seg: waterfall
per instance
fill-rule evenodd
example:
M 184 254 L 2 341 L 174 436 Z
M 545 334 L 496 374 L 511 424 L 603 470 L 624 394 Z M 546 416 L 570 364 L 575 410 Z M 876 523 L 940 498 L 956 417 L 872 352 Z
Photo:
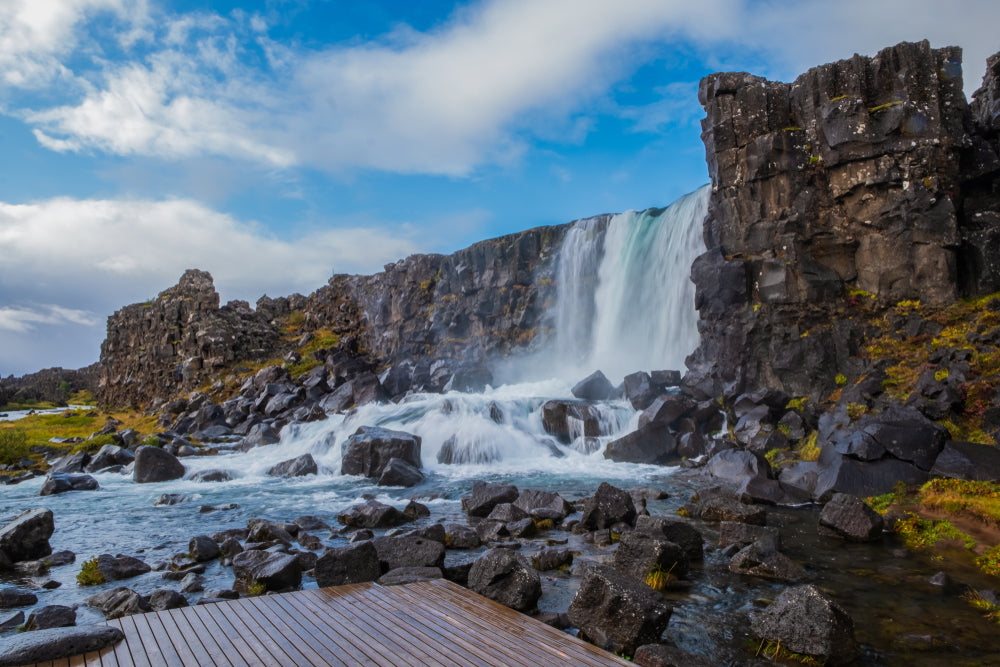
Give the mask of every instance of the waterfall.
M 601 217 L 580 221 L 567 234 L 560 252 L 557 270 L 556 343 L 564 376 L 579 378 L 599 368 L 615 382 L 635 370 L 684 369 L 684 359 L 697 345 L 698 337 L 693 285 L 689 277 L 692 261 L 705 250 L 701 227 L 706 214 L 710 190 L 709 185 L 683 197 L 665 209 L 627 212 L 613 216 L 605 225 Z

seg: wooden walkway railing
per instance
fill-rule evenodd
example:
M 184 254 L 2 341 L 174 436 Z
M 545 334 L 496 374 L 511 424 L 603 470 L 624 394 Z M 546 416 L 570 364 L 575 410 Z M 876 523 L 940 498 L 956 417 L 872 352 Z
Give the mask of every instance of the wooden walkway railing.
M 125 640 L 105 650 L 38 665 L 48 667 L 193 667 L 373 665 L 392 667 L 419 665 L 534 667 L 547 665 L 597 667 L 630 664 L 593 646 L 445 580 L 386 587 L 375 584 L 360 584 L 242 599 L 180 609 L 136 615 L 107 622 L 124 630 Z

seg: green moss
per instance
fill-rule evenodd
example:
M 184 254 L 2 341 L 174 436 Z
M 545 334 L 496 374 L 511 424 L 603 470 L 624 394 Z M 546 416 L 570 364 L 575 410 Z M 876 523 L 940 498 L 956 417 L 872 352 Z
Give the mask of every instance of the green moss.
M 868 406 L 864 404 L 852 403 L 848 403 L 847 408 L 847 413 L 851 420 L 856 420 L 868 412 Z
M 848 98 L 850 96 L 846 94 L 845 94 L 833 98 L 828 101 L 831 102 L 835 102 L 843 100 Z
M 961 596 L 965 600 L 973 607 L 983 612 L 988 619 L 1000 624 L 1000 606 L 987 601 L 977 590 L 971 589 Z
M 876 113 L 888 109 L 892 107 L 898 106 L 903 104 L 903 102 L 897 100 L 873 107 L 868 109 L 869 113 Z
M 107 582 L 104 576 L 97 567 L 97 558 L 95 557 L 83 562 L 80 573 L 75 577 L 80 586 L 91 586 L 101 584 Z
M 776 642 L 767 640 L 762 640 L 760 645 L 757 650 L 756 655 L 775 661 L 779 664 L 792 662 L 812 667 L 821 667 L 827 664 L 825 660 L 812 656 L 793 652 L 782 646 L 780 641 Z
M 116 444 L 114 437 L 109 434 L 101 434 L 93 437 L 77 444 L 69 452 L 73 454 L 83 452 L 94 453 L 100 450 L 103 446 Z
M 802 397 L 789 400 L 785 407 L 786 410 L 791 410 L 802 411 L 805 407 L 809 400 L 808 397 Z
M 838 386 L 843 386 L 847 384 L 847 379 L 845 375 L 841 373 L 838 373 L 835 378 L 835 381 Z
M 802 131 L 803 129 L 802 127 L 796 126 L 789 126 L 781 129 L 784 132 Z
M 925 519 L 915 514 L 911 514 L 896 522 L 895 529 L 910 549 L 925 549 L 936 546 L 943 541 L 959 541 L 968 549 L 974 548 L 976 543 L 970 536 L 960 531 L 948 520 Z
M 821 450 L 817 443 L 818 439 L 818 431 L 812 431 L 803 441 L 798 451 L 799 457 L 804 461 L 815 461 L 819 458 Z
M 814 167 L 818 165 L 820 161 L 820 157 L 814 155 L 809 157 L 809 165 L 810 167 Z
M 979 569 L 985 573 L 992 576 L 1000 577 L 1000 544 L 992 547 L 975 559 L 976 564 Z M 999 607 L 994 612 L 1000 609 Z
M 871 497 L 865 498 L 864 502 L 877 512 L 884 515 L 892 505 L 900 503 L 904 501 L 907 495 L 907 489 L 905 484 L 901 481 L 897 481 L 893 492 Z
M 247 594 L 250 596 L 259 596 L 265 593 L 267 589 L 265 584 L 261 582 L 255 582 L 247 588 Z

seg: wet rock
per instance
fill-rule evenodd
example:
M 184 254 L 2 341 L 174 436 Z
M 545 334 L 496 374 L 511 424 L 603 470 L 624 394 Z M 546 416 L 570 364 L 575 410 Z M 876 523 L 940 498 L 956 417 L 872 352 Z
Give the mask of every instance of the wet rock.
M 446 539 L 445 543 L 448 548 L 455 549 L 474 549 L 481 546 L 481 541 L 476 531 L 472 527 L 460 524 L 449 524 L 446 528 Z
M 285 591 L 300 586 L 302 570 L 299 562 L 295 556 L 288 554 L 259 551 L 245 551 L 233 557 L 233 571 L 235 578 L 233 589 L 243 594 L 260 592 L 253 589 L 263 586 L 263 591 Z
M 832 531 L 843 538 L 853 541 L 871 541 L 881 537 L 883 530 L 883 518 L 859 498 L 848 494 L 835 493 L 823 508 L 819 520 L 820 525 Z
M 711 522 L 726 521 L 739 522 L 760 525 L 766 525 L 766 512 L 762 508 L 743 504 L 734 498 L 723 496 L 718 496 L 707 500 L 701 504 L 700 515 L 702 520 Z
M 633 658 L 633 663 L 641 667 L 713 667 L 714 663 L 699 656 L 695 655 L 676 647 L 663 644 L 646 644 L 637 649 Z
M 699 531 L 687 523 L 662 517 L 638 516 L 636 520 L 635 530 L 658 539 L 665 539 L 680 546 L 689 562 L 699 562 L 703 560 L 704 546 L 704 538 Z
M 689 412 L 689 406 L 683 397 L 671 395 L 658 396 L 640 415 L 638 425 L 642 427 L 648 424 L 659 424 L 667 427 Z
M 543 427 L 546 433 L 554 436 L 562 443 L 569 444 L 578 437 L 602 436 L 600 412 L 595 406 L 585 401 L 577 400 L 549 400 L 542 405 L 542 415 Z
M 90 460 L 90 453 L 81 451 L 74 454 L 67 454 L 54 463 L 49 470 L 50 473 L 80 473 L 84 472 L 86 465 Z
M 531 489 L 526 489 L 521 491 L 513 505 L 534 518 L 541 519 L 551 519 L 557 522 L 565 518 L 573 509 L 569 503 L 557 493 Z
M 280 442 L 280 438 L 270 424 L 264 423 L 259 423 L 252 426 L 245 437 L 240 441 L 237 450 L 245 452 L 257 447 L 276 444 Z
M 149 608 L 153 611 L 162 611 L 185 607 L 189 606 L 187 600 L 180 592 L 169 589 L 156 589 L 150 595 L 148 599 Z
M 381 572 L 385 573 L 401 567 L 431 567 L 444 568 L 445 548 L 443 543 L 433 540 L 410 535 L 396 537 L 383 537 L 374 539 L 372 543 L 377 551 Z
M 424 475 L 419 469 L 401 458 L 392 457 L 387 463 L 378 479 L 377 485 L 382 486 L 392 486 L 411 487 L 415 486 L 424 480 Z
M 644 372 L 636 372 L 624 377 L 624 382 L 625 396 L 635 410 L 644 410 L 649 407 L 659 394 L 661 390 L 654 385 L 649 374 Z
M 49 555 L 44 558 L 44 562 L 54 567 L 69 564 L 75 562 L 76 556 L 72 551 L 64 550 L 65 551 L 56 552 Z
M 648 464 L 667 465 L 677 462 L 681 459 L 677 454 L 677 442 L 665 425 L 659 422 L 651 422 L 639 427 L 637 430 L 607 444 L 604 455 L 606 459 L 618 462 L 643 463 Z
M 668 625 L 673 610 L 661 594 L 652 590 L 639 581 L 608 566 L 599 565 L 589 568 L 568 610 L 570 620 L 586 639 L 610 652 L 631 657 L 639 646 L 658 641 Z
M 316 463 L 311 454 L 307 453 L 294 459 L 288 460 L 280 463 L 270 468 L 267 472 L 269 476 L 289 478 L 310 475 L 314 475 L 318 473 L 318 468 Z
M 374 500 L 370 500 L 362 504 L 356 505 L 338 515 L 338 521 L 345 526 L 360 528 L 384 528 L 395 527 L 409 522 L 413 519 L 397 509 Z
M 472 565 L 468 577 L 468 589 L 518 611 L 526 612 L 534 609 L 542 593 L 539 576 L 523 556 L 507 549 L 493 549 L 480 558 Z
M 192 537 L 189 543 L 189 554 L 192 559 L 198 562 L 205 562 L 213 560 L 219 557 L 221 553 L 219 546 L 211 537 L 204 535 Z
M 841 607 L 815 586 L 804 585 L 787 589 L 778 596 L 770 606 L 754 615 L 751 620 L 751 628 L 756 635 L 767 640 L 777 642 L 790 651 L 827 660 L 831 664 L 846 664 L 858 657 L 859 651 L 854 635 L 854 622 Z
M 107 620 L 111 620 L 138 613 L 144 613 L 150 611 L 148 601 L 134 590 L 123 587 L 119 587 L 96 594 L 85 599 L 87 605 L 101 612 Z
M 722 521 L 719 526 L 720 535 L 718 545 L 724 547 L 735 545 L 742 548 L 764 538 L 769 540 L 780 549 L 780 536 L 777 528 L 756 525 L 738 522 Z
M 473 486 L 471 494 L 462 498 L 462 506 L 471 517 L 487 517 L 495 506 L 501 503 L 512 503 L 517 500 L 519 493 L 517 487 L 511 484 L 503 483 L 490 483 L 482 481 L 475 481 Z
M 419 437 L 408 433 L 375 427 L 362 426 L 344 442 L 341 473 L 347 475 L 361 475 L 372 478 L 379 478 L 392 458 L 398 458 L 417 468 L 421 467 L 421 441 Z
M 404 508 L 403 514 L 415 521 L 421 518 L 425 518 L 430 516 L 430 509 L 426 506 L 411 499 Z
M 168 452 L 156 447 L 142 446 L 137 449 L 135 459 L 133 471 L 133 481 L 137 483 L 152 483 L 166 481 L 183 477 L 185 469 L 182 463 L 174 456 Z
M 629 493 L 607 483 L 603 482 L 596 491 L 595 495 L 587 499 L 584 506 L 580 524 L 588 530 L 597 530 L 610 527 L 619 522 L 631 524 L 635 521 L 637 515 L 634 503 Z
M 532 565 L 538 572 L 558 569 L 572 565 L 574 558 L 573 552 L 570 550 L 545 549 L 540 552 L 531 558 Z
M 378 579 L 378 583 L 385 586 L 401 585 L 419 582 L 431 581 L 444 578 L 444 575 L 441 568 L 435 567 L 402 567 L 390 571 L 383 575 Z
M 864 462 L 838 453 L 831 448 L 824 447 L 819 460 L 810 466 L 799 463 L 783 471 L 779 478 L 782 485 L 797 487 L 819 502 L 824 502 L 836 492 L 846 493 L 860 497 L 867 497 L 891 492 L 898 481 L 908 485 L 920 485 L 927 481 L 928 474 L 910 463 L 892 458 L 871 462 Z M 800 470 L 806 474 L 797 474 Z
M 68 628 L 59 628 L 27 633 L 10 638 L 0 654 L 0 666 L 12 666 L 60 660 L 73 656 L 101 650 L 120 642 L 125 636 L 121 629 L 109 626 L 96 625 Z
M 364 541 L 345 547 L 329 549 L 320 556 L 314 568 L 314 576 L 319 587 L 335 586 L 372 581 L 376 581 L 382 574 L 377 550 L 371 541 Z
M 76 611 L 71 607 L 60 605 L 49 605 L 37 608 L 29 615 L 25 626 L 26 631 L 36 631 L 54 628 L 72 627 L 76 625 Z
M 55 495 L 71 491 L 85 491 L 98 489 L 99 485 L 96 479 L 90 475 L 85 474 L 49 473 L 46 477 L 39 494 L 41 496 Z
M 200 592 L 204 590 L 199 574 L 194 572 L 190 572 L 185 575 L 181 581 L 181 587 L 180 589 L 182 593 L 191 593 Z
M 32 509 L 21 513 L 13 520 L 0 529 L 0 551 L 12 562 L 39 559 L 51 553 L 51 547 L 48 541 L 54 531 L 53 513 L 47 509 Z
M 729 569 L 736 574 L 751 575 L 773 580 L 794 582 L 805 578 L 806 574 L 804 569 L 779 551 L 773 541 L 766 538 L 762 538 L 743 548 L 730 560 Z
M 131 578 L 151 571 L 151 567 L 143 561 L 130 556 L 119 554 L 115 556 L 108 554 L 102 554 L 97 557 L 96 566 L 107 582 Z
M 190 481 L 203 482 L 207 483 L 216 482 L 224 482 L 232 480 L 232 475 L 229 471 L 218 469 L 211 469 L 194 473 L 190 478 Z
M 294 540 L 291 534 L 280 525 L 274 522 L 264 519 L 257 518 L 249 520 L 247 526 L 248 530 L 246 542 L 253 543 L 279 542 L 289 546 Z
M 13 630 L 24 624 L 25 618 L 23 611 L 19 611 L 6 618 L 0 618 L 0 633 Z
M 171 506 L 182 502 L 187 498 L 182 494 L 161 494 L 154 503 L 154 506 Z
M 615 552 L 612 565 L 617 570 L 644 582 L 652 572 L 659 571 L 682 579 L 688 572 L 688 562 L 683 550 L 680 546 L 666 540 L 653 538 L 646 534 L 634 531 L 621 535 L 618 548 Z
M 88 472 L 97 472 L 115 466 L 126 466 L 134 461 L 135 455 L 127 449 L 114 445 L 109 444 L 102 447 L 91 459 L 87 464 L 85 468 Z
M 600 401 L 607 400 L 615 389 L 607 378 L 599 369 L 578 383 L 571 390 L 574 397 L 580 399 L 587 400 Z
M 302 530 L 312 531 L 325 530 L 329 530 L 330 526 L 325 522 L 317 517 L 309 515 L 305 515 L 296 518 L 292 521 Z
M 0 588 L 0 609 L 7 609 L 36 604 L 38 600 L 36 595 L 30 591 L 14 587 Z
M 501 503 L 496 505 L 487 517 L 487 520 L 500 522 L 505 524 L 519 521 L 528 518 L 528 513 L 511 503 Z

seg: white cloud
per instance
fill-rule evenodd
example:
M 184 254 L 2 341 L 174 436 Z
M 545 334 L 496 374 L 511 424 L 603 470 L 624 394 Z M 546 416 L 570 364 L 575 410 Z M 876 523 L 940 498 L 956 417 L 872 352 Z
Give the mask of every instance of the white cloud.
M 93 313 L 87 311 L 67 308 L 54 305 L 43 305 L 36 307 L 0 306 L 0 329 L 14 332 L 25 333 L 33 331 L 41 324 L 48 325 L 56 325 L 75 324 L 85 326 L 93 326 L 100 321 Z

